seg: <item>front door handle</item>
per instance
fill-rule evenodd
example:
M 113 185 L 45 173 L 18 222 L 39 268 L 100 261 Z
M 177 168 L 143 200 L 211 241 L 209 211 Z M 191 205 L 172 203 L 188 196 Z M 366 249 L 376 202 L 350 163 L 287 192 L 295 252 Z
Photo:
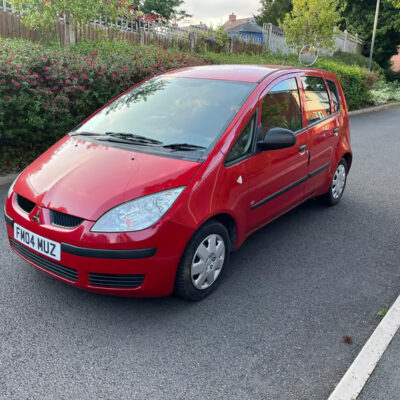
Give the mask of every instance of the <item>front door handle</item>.
M 301 146 L 300 147 L 299 145 L 298 150 L 300 153 L 306 151 L 307 149 L 307 145 L 303 145 Z

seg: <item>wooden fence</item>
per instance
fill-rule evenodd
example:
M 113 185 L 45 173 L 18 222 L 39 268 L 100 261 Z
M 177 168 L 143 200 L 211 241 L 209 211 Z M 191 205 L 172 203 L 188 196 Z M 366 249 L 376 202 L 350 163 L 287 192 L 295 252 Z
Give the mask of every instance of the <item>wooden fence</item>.
M 263 50 L 263 46 L 257 43 L 253 43 L 244 39 L 235 37 L 231 38 L 227 44 L 221 47 L 218 43 L 208 40 L 190 31 L 184 31 L 177 34 L 172 30 L 150 29 L 145 26 L 139 26 L 134 30 L 121 29 L 117 26 L 108 27 L 97 23 L 93 23 L 82 28 L 72 30 L 77 43 L 82 40 L 106 40 L 117 39 L 124 40 L 130 43 L 146 45 L 155 44 L 159 45 L 166 49 L 174 47 L 184 50 L 197 50 L 201 48 L 211 51 L 219 52 L 223 51 L 237 53 L 261 53 Z M 4 12 L 0 11 L 0 36 L 6 37 L 27 39 L 33 41 L 37 41 L 55 36 L 60 40 L 63 45 L 68 44 L 70 36 L 69 28 L 64 21 L 60 20 L 54 24 L 54 30 L 46 34 L 42 34 L 26 27 L 21 20 L 21 15 L 9 12 Z
M 21 38 L 28 39 L 34 41 L 39 41 L 42 37 L 39 33 L 28 28 L 22 23 L 19 15 L 7 12 L 0 11 L 0 36 L 6 37 Z
M 72 35 L 77 43 L 82 40 L 94 40 L 121 39 L 133 44 L 140 44 L 144 45 L 157 44 L 166 49 L 173 47 L 183 50 L 195 51 L 201 49 L 218 52 L 257 54 L 267 50 L 273 53 L 279 52 L 286 54 L 295 52 L 286 45 L 285 34 L 281 28 L 266 23 L 263 28 L 264 33 L 262 39 L 249 36 L 230 35 L 229 41 L 221 47 L 213 37 L 207 37 L 204 32 L 159 24 L 147 21 L 133 21 L 119 20 L 118 23 L 108 25 L 101 21 L 95 21 L 79 29 L 73 29 L 72 34 L 69 27 L 62 19 L 54 24 L 54 31 L 42 34 L 26 27 L 21 20 L 22 16 L 8 7 L 4 7 L 5 0 L 0 0 L 0 36 L 26 39 L 36 41 L 56 36 L 63 45 L 69 44 Z M 351 35 L 346 31 L 336 34 L 335 45 L 336 49 L 356 53 L 361 53 L 364 44 L 357 36 Z M 332 51 L 322 51 L 324 55 Z

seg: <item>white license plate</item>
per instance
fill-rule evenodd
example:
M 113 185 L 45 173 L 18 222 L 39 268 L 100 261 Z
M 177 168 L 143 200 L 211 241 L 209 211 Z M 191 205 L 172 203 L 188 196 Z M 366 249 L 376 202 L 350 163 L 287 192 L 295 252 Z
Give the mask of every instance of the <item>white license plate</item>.
M 58 243 L 45 238 L 27 230 L 18 225 L 14 223 L 14 239 L 19 242 L 32 249 L 50 258 L 60 261 L 61 257 L 61 245 Z

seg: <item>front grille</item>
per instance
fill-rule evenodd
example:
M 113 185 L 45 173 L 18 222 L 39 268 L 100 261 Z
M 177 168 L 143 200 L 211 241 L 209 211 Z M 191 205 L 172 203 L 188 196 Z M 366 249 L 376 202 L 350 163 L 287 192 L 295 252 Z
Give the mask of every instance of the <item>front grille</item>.
M 55 274 L 59 276 L 67 279 L 76 283 L 78 279 L 78 274 L 77 270 L 58 264 L 43 257 L 33 252 L 17 242 L 13 240 L 11 240 L 12 245 L 16 251 L 30 261 L 36 264 L 46 270 Z
M 35 203 L 17 194 L 16 199 L 18 206 L 25 212 L 29 214 L 33 209 L 35 207 Z
M 90 285 L 95 286 L 104 287 L 127 288 L 135 288 L 141 286 L 144 280 L 145 275 L 127 275 L 107 274 L 93 273 L 89 273 L 89 281 Z
M 70 215 L 59 212 L 52 210 L 50 210 L 50 212 L 51 224 L 57 226 L 65 228 L 74 228 L 80 225 L 84 220 L 84 219 Z

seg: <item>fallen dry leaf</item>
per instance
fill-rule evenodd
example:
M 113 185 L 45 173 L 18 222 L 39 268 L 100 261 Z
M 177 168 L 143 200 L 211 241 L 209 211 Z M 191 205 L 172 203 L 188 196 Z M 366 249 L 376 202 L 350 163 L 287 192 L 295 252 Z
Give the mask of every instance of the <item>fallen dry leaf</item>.
M 342 337 L 342 341 L 347 344 L 351 344 L 352 343 L 352 339 L 351 336 L 346 335 Z

